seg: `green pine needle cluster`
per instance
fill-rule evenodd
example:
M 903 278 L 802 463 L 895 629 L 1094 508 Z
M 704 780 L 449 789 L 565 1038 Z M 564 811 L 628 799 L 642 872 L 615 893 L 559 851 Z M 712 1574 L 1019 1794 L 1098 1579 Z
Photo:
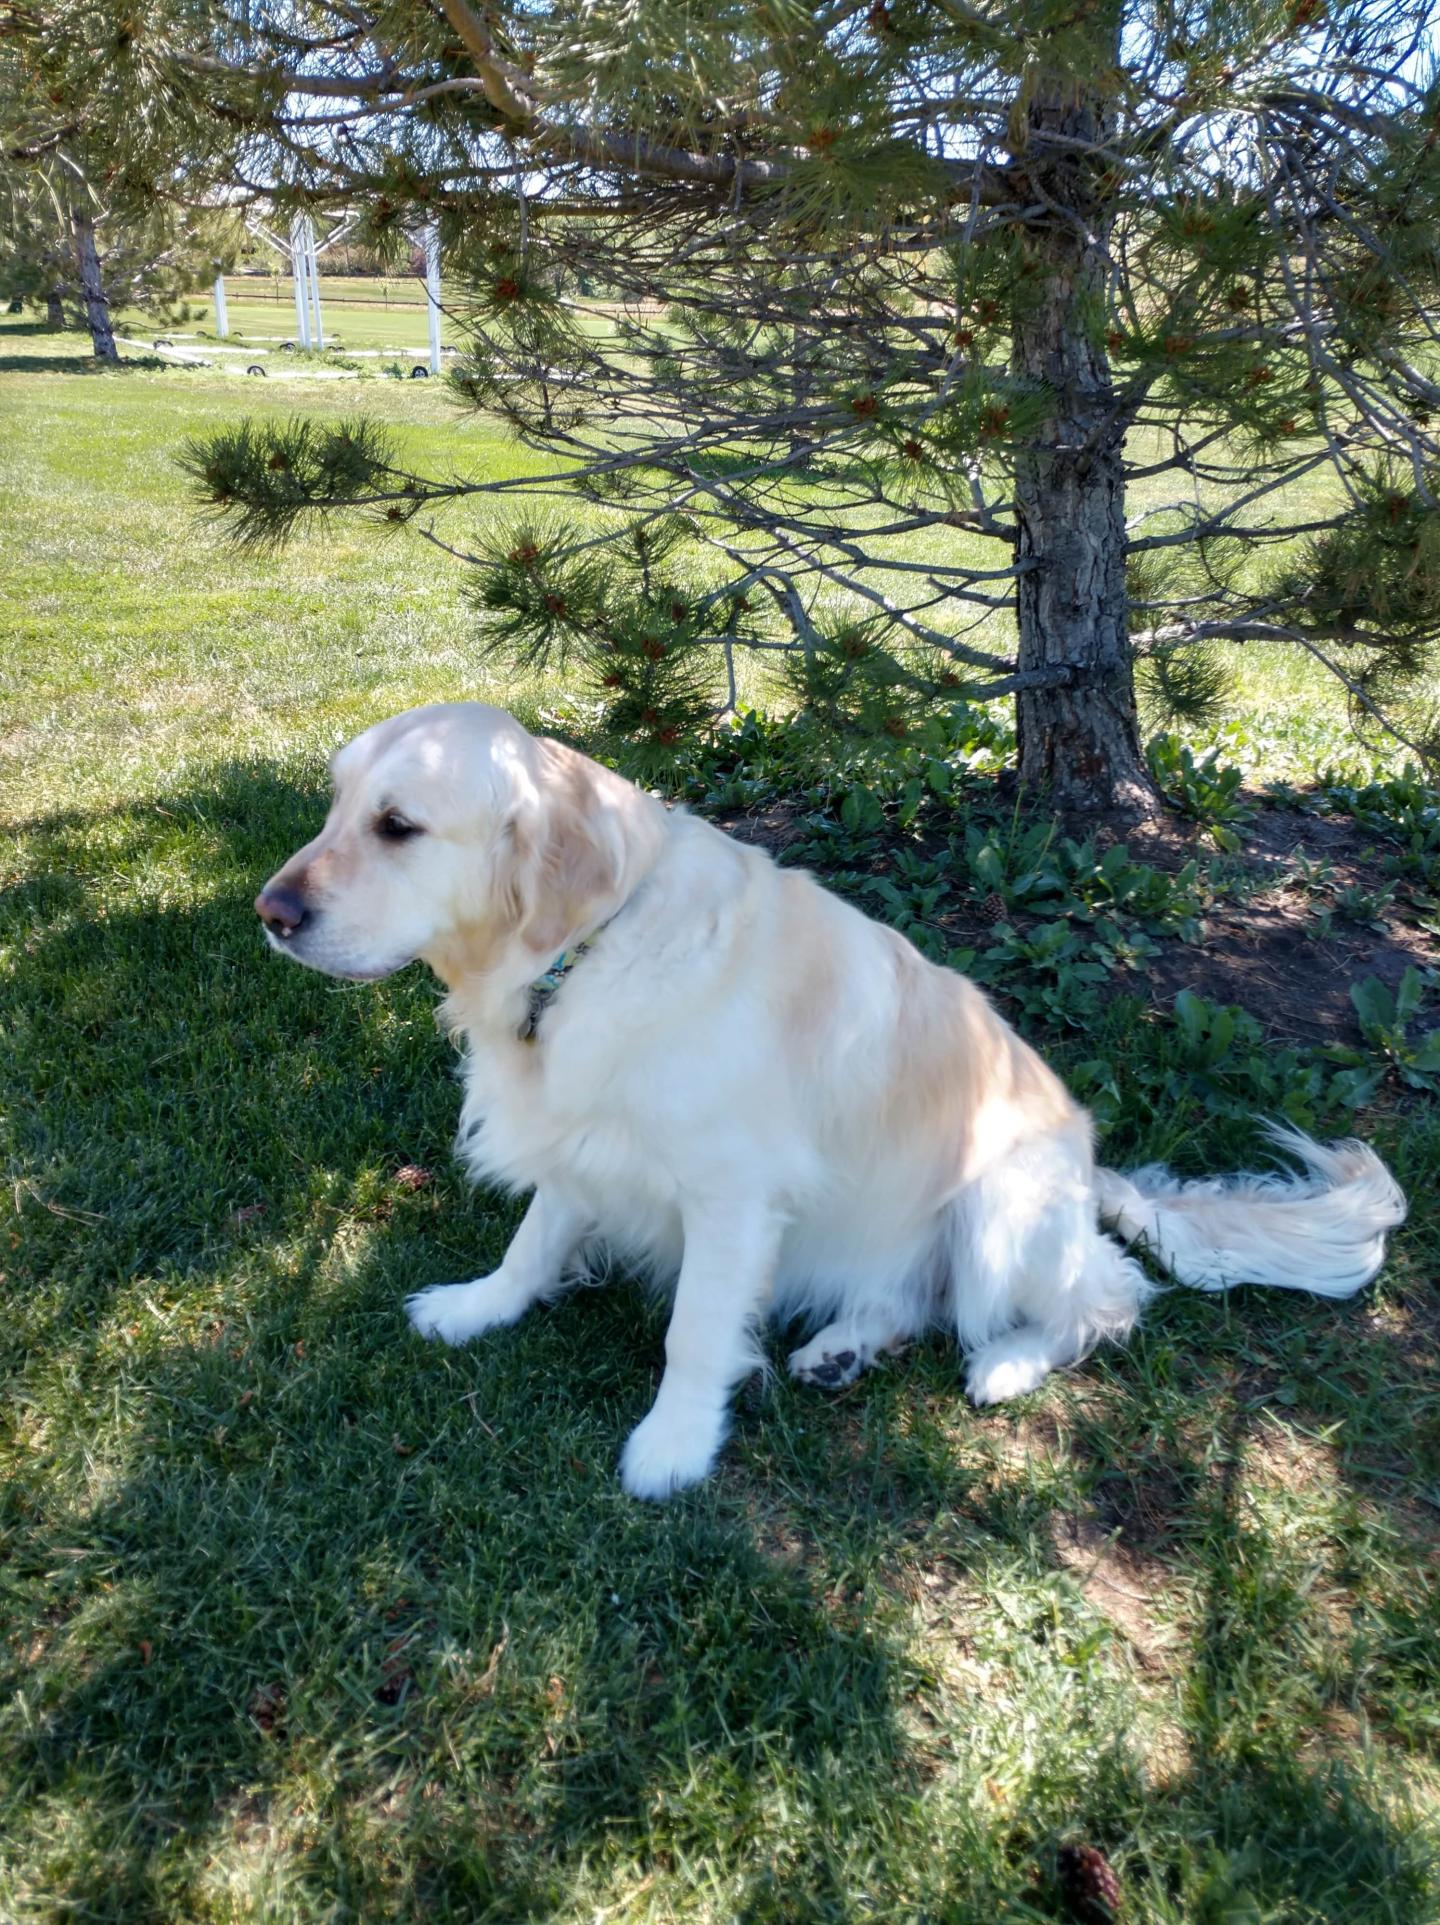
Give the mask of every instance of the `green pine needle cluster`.
M 481 577 L 472 594 L 488 649 L 536 668 L 565 669 L 583 697 L 589 697 L 602 730 L 646 749 L 655 763 L 670 761 L 717 713 L 709 651 L 733 645 L 744 598 L 700 596 L 666 565 L 682 552 L 691 530 L 678 514 L 655 523 L 636 523 L 618 542 L 573 555 L 563 522 L 521 519 L 492 534 L 481 553 Z
M 1413 474 L 1392 463 L 1371 471 L 1358 488 L 1351 510 L 1330 529 L 1309 541 L 1299 567 L 1277 579 L 1276 594 L 1294 605 L 1297 624 L 1320 634 L 1337 634 L 1343 641 L 1377 643 L 1387 637 L 1419 638 L 1440 626 L 1440 510 L 1433 490 L 1440 484 L 1440 471 L 1423 479 L 1423 493 Z
M 237 539 L 247 546 L 270 546 L 285 539 L 306 515 L 365 502 L 379 504 L 388 520 L 407 520 L 419 505 L 419 491 L 395 468 L 388 436 L 371 421 L 358 417 L 333 427 L 295 418 L 287 422 L 247 422 L 187 444 L 180 458 L 183 469 L 196 480 L 210 506 L 226 517 Z

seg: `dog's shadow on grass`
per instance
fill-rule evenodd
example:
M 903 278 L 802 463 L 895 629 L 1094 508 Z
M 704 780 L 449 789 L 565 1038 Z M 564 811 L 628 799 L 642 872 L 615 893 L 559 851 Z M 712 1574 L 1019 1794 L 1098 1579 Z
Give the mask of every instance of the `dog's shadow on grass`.
M 3 1496 L 18 1633 L 5 1717 L 12 1811 L 41 1889 L 82 1915 L 129 1920 L 224 1910 L 227 1893 L 282 1916 L 574 1917 L 712 1887 L 723 1915 L 754 1921 L 1054 1913 L 1057 1843 L 1078 1836 L 1109 1848 L 1157 1919 L 1195 1896 L 1319 1912 L 1349 1890 L 1390 1894 L 1373 1916 L 1417 1917 L 1424 1872 L 1414 1831 L 1303 1722 L 1339 1646 L 1317 1644 L 1298 1562 L 1246 1481 L 1267 1412 L 1328 1424 L 1330 1361 L 1384 1509 L 1384 1397 L 1417 1392 L 1426 1357 L 1401 1330 L 1368 1329 L 1359 1353 L 1332 1306 L 1216 1312 L 1171 1298 L 1129 1358 L 1017 1413 L 967 1413 L 952 1352 L 929 1347 L 831 1403 L 782 1382 L 742 1398 L 737 1440 L 714 1484 L 659 1511 L 620 1495 L 614 1459 L 651 1393 L 664 1312 L 626 1285 L 585 1293 L 459 1354 L 420 1345 L 400 1314 L 404 1290 L 493 1265 L 514 1219 L 509 1208 L 464 1195 L 447 1155 L 457 1098 L 423 981 L 341 991 L 262 952 L 248 903 L 257 883 L 319 820 L 321 791 L 242 765 L 176 794 L 32 825 L 36 879 L 6 896 L 18 1183 L 8 1319 L 19 1470 Z M 1095 1573 L 1172 1602 L 1169 1640 L 1110 1622 Z M 1175 1754 L 1163 1773 L 1123 1742 L 1133 1665 Z M 1299 1326 L 1318 1365 L 1307 1377 L 1288 1347 Z

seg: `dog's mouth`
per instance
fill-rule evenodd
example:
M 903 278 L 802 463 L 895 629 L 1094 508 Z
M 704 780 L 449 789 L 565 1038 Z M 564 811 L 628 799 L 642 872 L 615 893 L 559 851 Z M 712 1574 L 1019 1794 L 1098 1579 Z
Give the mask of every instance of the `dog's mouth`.
M 408 955 L 382 964 L 360 963 L 346 957 L 327 954 L 323 945 L 307 944 L 308 930 L 300 929 L 288 934 L 281 934 L 267 926 L 264 932 L 268 947 L 304 967 L 337 979 L 362 983 L 378 982 L 396 974 L 416 959 Z

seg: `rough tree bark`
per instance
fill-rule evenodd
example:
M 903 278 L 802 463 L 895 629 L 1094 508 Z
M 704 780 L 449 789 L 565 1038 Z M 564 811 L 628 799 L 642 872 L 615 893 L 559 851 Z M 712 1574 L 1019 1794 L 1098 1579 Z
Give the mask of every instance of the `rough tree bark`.
M 1054 412 L 1016 462 L 1017 559 L 1037 564 L 1018 579 L 1019 669 L 1065 667 L 1071 676 L 1064 685 L 1020 690 L 1017 699 L 1020 775 L 1025 782 L 1046 787 L 1058 808 L 1134 815 L 1155 813 L 1160 802 L 1141 752 L 1127 621 L 1123 439 L 1103 337 L 1106 221 L 1088 181 L 1087 160 L 1061 148 L 1061 159 L 1037 158 L 1033 173 L 1054 211 L 1049 226 L 1031 231 L 1029 243 L 1034 269 L 1017 301 L 1013 321 L 1012 369 L 1018 376 L 1044 385 L 1054 399 Z M 1103 140 L 1107 120 L 1099 97 L 1058 78 L 1037 86 L 1028 111 L 1030 132 L 1089 142 Z
M 82 298 L 96 359 L 117 363 L 118 356 L 96 243 L 93 221 L 88 214 L 72 213 L 72 230 Z
M 58 285 L 51 285 L 46 292 L 46 327 L 57 331 L 64 328 L 64 314 L 61 289 Z

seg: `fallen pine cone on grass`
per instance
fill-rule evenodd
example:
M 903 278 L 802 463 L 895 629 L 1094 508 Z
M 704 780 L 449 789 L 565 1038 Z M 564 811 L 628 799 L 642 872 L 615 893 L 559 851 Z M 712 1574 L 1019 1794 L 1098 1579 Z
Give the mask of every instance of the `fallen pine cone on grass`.
M 1118 1915 L 1121 1899 L 1120 1882 L 1103 1853 L 1091 1845 L 1070 1844 L 1061 1847 L 1057 1855 L 1057 1870 L 1061 1892 L 1070 1915 L 1081 1925 L 1109 1925 Z

